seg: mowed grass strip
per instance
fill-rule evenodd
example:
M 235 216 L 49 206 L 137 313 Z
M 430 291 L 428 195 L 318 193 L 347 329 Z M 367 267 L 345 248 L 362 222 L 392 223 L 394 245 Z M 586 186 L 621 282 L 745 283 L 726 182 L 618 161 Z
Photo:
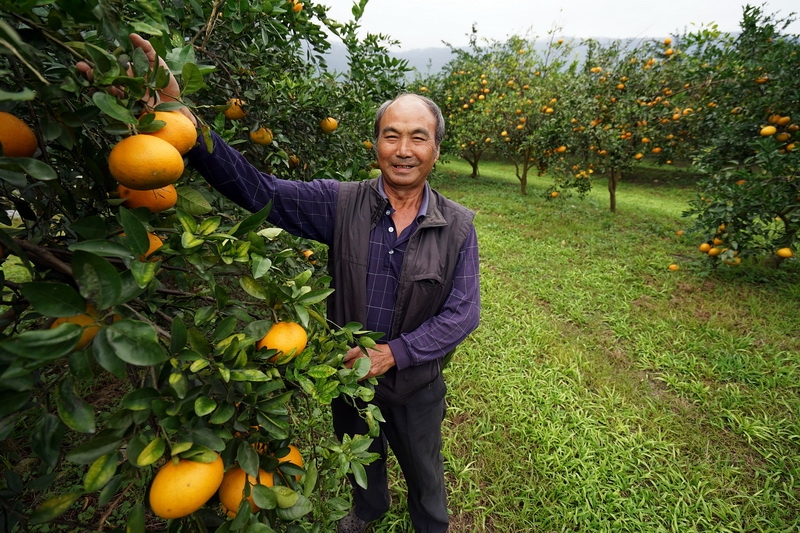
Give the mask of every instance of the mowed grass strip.
M 450 397 L 444 444 L 453 532 L 628 531 L 800 531 L 800 429 L 799 425 L 800 351 L 800 272 L 795 261 L 774 272 L 751 267 L 724 267 L 709 275 L 692 237 L 674 234 L 689 223 L 680 216 L 694 192 L 685 186 L 623 182 L 618 192 L 618 215 L 611 215 L 602 179 L 588 199 L 547 202 L 541 197 L 549 178 L 532 178 L 527 197 L 520 196 L 512 165 L 481 164 L 482 177 L 470 180 L 466 164 L 444 164 L 432 185 L 448 196 L 477 211 L 476 224 L 481 244 L 482 325 L 462 346 L 446 371 Z M 407 531 L 409 522 L 401 518 L 404 494 L 398 486 L 397 511 L 375 527 L 374 531 Z M 682 266 L 678 273 L 667 270 L 674 261 Z

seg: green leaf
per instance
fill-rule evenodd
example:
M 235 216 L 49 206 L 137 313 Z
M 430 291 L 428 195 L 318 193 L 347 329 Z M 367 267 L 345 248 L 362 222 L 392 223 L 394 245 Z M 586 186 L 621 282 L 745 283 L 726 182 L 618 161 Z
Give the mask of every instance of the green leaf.
M 150 408 L 152 402 L 160 397 L 161 395 L 159 391 L 150 387 L 137 389 L 130 392 L 124 396 L 120 404 L 121 407 L 127 409 L 136 411 L 148 409 Z
M 323 379 L 329 377 L 333 375 L 337 372 L 337 369 L 327 365 L 315 365 L 308 369 L 307 374 L 311 377 L 317 379 Z
M 51 413 L 45 413 L 37 419 L 33 426 L 31 433 L 31 447 L 36 455 L 40 457 L 47 465 L 53 468 L 57 465 L 60 454 L 60 449 L 61 443 L 64 433 L 64 427 L 58 417 Z
M 83 251 L 98 255 L 104 257 L 114 257 L 122 259 L 126 259 L 132 256 L 130 249 L 117 242 L 111 241 L 104 239 L 98 239 L 96 240 L 88 240 L 75 243 L 69 246 L 69 250 L 74 252 Z
M 107 335 L 109 328 L 101 328 L 93 340 L 92 345 L 92 352 L 99 365 L 110 373 L 121 379 L 126 378 L 126 365 L 124 361 L 118 357 L 116 351 L 113 346 L 109 343 Z
M 67 284 L 54 282 L 30 282 L 22 285 L 21 292 L 35 310 L 45 316 L 52 317 L 63 317 L 81 314 L 86 311 L 86 302 L 77 291 Z
M 193 188 L 186 186 L 177 187 L 178 196 L 176 207 L 184 211 L 188 214 L 195 216 L 205 215 L 213 210 L 212 206 L 202 193 Z
M 105 92 L 99 91 L 93 94 L 92 99 L 93 103 L 105 114 L 117 120 L 126 124 L 137 124 L 137 119 L 129 109 L 119 103 L 117 99 Z
M 208 87 L 203 80 L 202 74 L 198 66 L 193 63 L 184 63 L 182 70 L 181 78 L 182 84 L 182 95 L 190 95 Z
M 141 502 L 136 502 L 128 513 L 125 533 L 145 533 L 145 512 L 144 507 Z
M 125 234 L 124 239 L 135 257 L 146 254 L 150 246 L 150 242 L 146 228 L 142 221 L 138 218 L 129 210 L 120 206 L 119 218 Z
M 163 455 L 166 449 L 166 444 L 163 438 L 159 437 L 156 437 L 140 452 L 136 459 L 136 466 L 143 467 L 151 465 L 160 459 Z
M 262 225 L 266 219 L 271 209 L 272 204 L 270 201 L 266 206 L 259 211 L 250 215 L 231 229 L 231 235 L 238 237 L 256 229 Z
M 17 157 L 13 158 L 7 158 L 3 159 L 2 164 L 4 168 L 13 170 L 18 169 L 23 171 L 35 179 L 42 181 L 50 181 L 57 180 L 58 176 L 54 169 L 42 161 L 32 158 Z
M 72 263 L 73 273 L 80 289 L 81 295 L 91 301 L 95 302 L 98 308 L 105 309 L 120 303 L 120 297 L 122 285 L 117 269 L 103 258 L 92 253 L 78 251 L 73 254 Z
M 217 405 L 215 401 L 208 397 L 200 396 L 195 400 L 194 407 L 195 412 L 197 416 L 202 417 L 210 414 L 216 409 Z
M 127 363 L 138 366 L 149 366 L 158 364 L 167 360 L 167 355 L 163 347 L 158 341 L 156 332 L 153 326 L 145 322 L 123 319 L 105 328 L 108 343 L 114 349 L 117 356 Z
M 29 524 L 40 524 L 48 522 L 54 519 L 65 512 L 70 507 L 75 503 L 80 496 L 80 493 L 65 493 L 48 499 L 32 512 L 28 520 Z
M 252 446 L 247 445 L 243 446 L 239 446 L 237 451 L 236 460 L 237 464 L 247 473 L 252 476 L 258 475 L 259 467 L 260 467 L 258 454 Z
M 365 489 L 367 488 L 367 479 L 365 470 L 363 465 L 356 461 L 350 461 L 350 470 L 353 475 L 356 482 L 359 486 Z
M 110 453 L 118 449 L 120 445 L 120 440 L 118 436 L 110 433 L 104 433 L 97 436 L 91 440 L 69 451 L 66 456 L 67 460 L 76 464 L 89 464 L 96 460 L 100 456 Z
M 41 363 L 57 359 L 70 352 L 75 346 L 83 333 L 83 329 L 80 325 L 72 323 L 65 323 L 53 329 L 28 331 L 6 340 L 0 343 L 0 351 L 4 349 L 22 358 L 30 359 Z M 12 380 L 4 384 L 9 387 L 16 382 Z M 22 369 L 31 367 L 19 365 Z M 19 363 L 19 358 L 14 364 Z M 40 365 L 32 365 L 35 367 Z
M 118 459 L 117 453 L 112 453 L 100 457 L 95 460 L 89 468 L 84 478 L 84 490 L 88 492 L 93 492 L 101 489 L 112 479 L 116 472 Z
M 310 500 L 303 495 L 299 495 L 298 499 L 294 505 L 288 508 L 277 508 L 276 513 L 279 518 L 286 521 L 298 520 L 307 514 L 313 512 L 313 506 Z
M 154 279 L 159 267 L 159 263 L 151 261 L 134 261 L 131 265 L 131 272 L 137 284 L 137 286 L 143 289 Z
M 181 351 L 186 344 L 187 340 L 187 331 L 185 323 L 181 317 L 182 316 L 177 316 L 172 320 L 171 330 L 170 349 L 171 353 L 177 353 Z
M 258 382 L 269 381 L 270 378 L 266 374 L 259 370 L 255 369 L 243 369 L 241 370 L 231 370 L 230 379 L 234 381 L 239 381 Z
M 323 301 L 334 292 L 334 289 L 325 289 L 321 290 L 313 290 L 305 294 L 297 299 L 297 304 L 310 305 Z
M 77 432 L 84 433 L 94 433 L 96 429 L 93 409 L 90 405 L 77 395 L 73 381 L 70 377 L 66 377 L 59 382 L 57 389 L 56 400 L 57 410 L 60 418 L 67 427 Z
M 232 418 L 235 413 L 235 407 L 230 404 L 221 404 L 212 415 L 209 420 L 209 423 L 214 424 L 221 424 L 226 422 Z
M 246 293 L 253 297 L 261 300 L 265 300 L 267 296 L 264 287 L 253 278 L 250 276 L 241 276 L 239 279 L 239 285 Z
M 277 508 L 278 503 L 277 494 L 271 490 L 271 487 L 268 487 L 262 484 L 255 484 L 251 490 L 251 495 L 255 504 L 261 509 L 269 510 Z

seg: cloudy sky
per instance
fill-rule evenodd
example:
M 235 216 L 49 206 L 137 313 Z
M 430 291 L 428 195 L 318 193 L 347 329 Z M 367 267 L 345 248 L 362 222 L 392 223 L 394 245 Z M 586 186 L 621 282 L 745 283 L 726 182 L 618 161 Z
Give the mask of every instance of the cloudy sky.
M 442 46 L 442 40 L 459 47 L 466 45 L 473 23 L 477 24 L 479 38 L 503 40 L 510 35 L 546 36 L 549 31 L 557 29 L 557 35 L 578 38 L 599 37 L 624 38 L 662 37 L 714 23 L 723 31 L 737 31 L 745 0 L 589 0 L 573 0 L 569 2 L 525 0 L 370 0 L 360 23 L 362 29 L 369 32 L 386 34 L 401 42 L 400 50 Z M 750 5 L 765 6 L 763 11 L 785 18 L 793 12 L 800 12 L 800 3 L 796 0 L 750 0 Z M 332 19 L 343 21 L 351 20 L 352 0 L 320 0 L 329 7 Z M 796 21 L 788 28 L 789 33 L 800 34 L 800 24 Z

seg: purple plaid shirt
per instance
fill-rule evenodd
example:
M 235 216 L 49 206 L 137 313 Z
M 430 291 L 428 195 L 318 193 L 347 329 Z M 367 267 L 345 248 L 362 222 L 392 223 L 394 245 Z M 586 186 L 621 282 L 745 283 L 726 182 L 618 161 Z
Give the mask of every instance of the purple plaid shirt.
M 202 144 L 187 154 L 191 163 L 214 188 L 239 205 L 253 212 L 261 210 L 270 200 L 274 203 L 267 220 L 290 233 L 329 245 L 333 238 L 339 182 L 335 180 L 315 180 L 308 182 L 282 180 L 257 170 L 236 150 L 212 133 L 214 149 L 210 154 Z M 478 325 L 480 305 L 477 237 L 473 227 L 459 254 L 452 288 L 440 313 L 424 322 L 415 330 L 387 340 L 392 350 L 399 370 L 440 358 L 457 346 Z M 394 211 L 389 207 L 370 234 L 369 259 L 367 275 L 367 330 L 389 334 L 395 306 L 395 296 L 404 253 L 410 237 L 427 211 L 429 193 L 426 189 L 421 208 L 415 221 L 398 236 L 391 216 Z M 378 189 L 383 192 L 381 181 Z

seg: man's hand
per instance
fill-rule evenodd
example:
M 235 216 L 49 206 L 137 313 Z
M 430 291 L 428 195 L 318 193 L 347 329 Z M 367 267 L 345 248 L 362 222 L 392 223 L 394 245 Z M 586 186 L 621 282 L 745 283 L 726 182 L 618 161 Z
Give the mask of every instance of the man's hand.
M 365 355 L 361 347 L 350 348 L 346 354 L 343 362 L 347 368 L 352 368 L 357 358 L 369 357 L 371 362 L 370 371 L 362 380 L 382 375 L 396 364 L 392 351 L 388 344 L 378 344 L 373 348 L 367 349 L 367 355 Z
M 164 88 L 159 90 L 157 95 L 153 95 L 149 94 L 145 95 L 144 102 L 148 108 L 154 108 L 159 102 L 176 101 L 180 94 L 180 87 L 176 79 L 171 73 L 167 65 L 163 59 L 158 57 L 157 53 L 149 41 L 137 34 L 133 33 L 129 35 L 133 47 L 141 49 L 145 54 L 149 62 L 151 70 L 157 62 L 169 75 L 168 83 Z M 90 81 L 93 79 L 92 68 L 88 63 L 81 61 L 76 64 L 76 68 L 87 77 Z M 188 117 L 197 127 L 197 120 L 188 108 L 183 107 L 179 110 Z M 122 96 L 121 90 L 117 88 L 113 88 L 109 91 L 118 96 Z M 132 77 L 133 73 L 129 67 L 128 75 Z

